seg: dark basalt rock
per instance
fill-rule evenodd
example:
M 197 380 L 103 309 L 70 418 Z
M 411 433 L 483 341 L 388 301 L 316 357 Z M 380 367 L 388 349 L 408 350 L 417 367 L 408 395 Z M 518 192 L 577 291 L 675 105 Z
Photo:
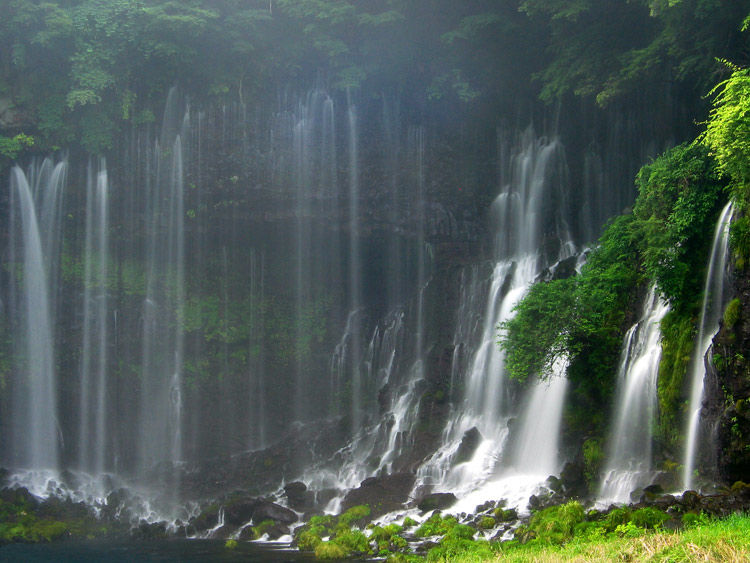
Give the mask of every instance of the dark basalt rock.
M 266 532 L 270 541 L 275 541 L 286 535 L 290 535 L 291 531 L 289 527 L 283 524 L 278 523 L 273 526 L 267 529 Z
M 457 497 L 452 493 L 432 493 L 421 500 L 418 505 L 419 510 L 423 512 L 430 512 L 436 510 L 443 510 L 451 507 L 458 501 Z
M 241 498 L 230 502 L 225 505 L 225 522 L 235 526 L 240 526 L 249 522 L 253 517 L 258 508 L 263 505 L 264 500 L 255 498 Z
M 313 508 L 315 503 L 315 496 L 313 492 L 307 490 L 307 486 L 301 482 L 297 481 L 287 484 L 284 488 L 284 492 L 289 506 L 298 511 L 304 512 Z
M 229 538 L 238 530 L 237 526 L 226 524 L 213 531 L 210 535 L 211 539 L 215 539 L 224 540 Z
M 456 465 L 469 461 L 473 456 L 476 450 L 483 440 L 483 436 L 477 427 L 472 427 L 464 433 L 463 437 L 454 457 L 453 462 Z
M 371 512 L 370 518 L 376 518 L 385 514 L 403 508 L 405 504 L 411 500 L 410 496 L 415 480 L 414 475 L 405 473 L 397 473 L 380 477 L 375 477 L 364 480 L 358 488 L 352 490 L 347 494 L 342 503 L 342 512 L 359 505 L 369 505 Z
M 201 532 L 213 528 L 218 524 L 219 518 L 219 505 L 214 504 L 203 510 L 197 517 L 190 520 L 189 524 L 198 532 Z
M 132 538 L 146 540 L 157 540 L 166 539 L 168 535 L 166 522 L 161 522 L 149 523 L 145 520 L 141 520 L 138 526 L 131 531 Z
M 257 524 L 262 522 L 265 520 L 272 520 L 279 523 L 286 524 L 292 524 L 298 521 L 298 515 L 293 511 L 274 503 L 263 503 L 255 511 L 252 517 L 252 521 Z

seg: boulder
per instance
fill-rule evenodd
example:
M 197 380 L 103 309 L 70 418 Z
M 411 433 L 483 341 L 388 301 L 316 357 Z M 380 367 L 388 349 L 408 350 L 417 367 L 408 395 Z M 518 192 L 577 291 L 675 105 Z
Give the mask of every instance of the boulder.
M 212 539 L 225 540 L 230 538 L 237 530 L 237 526 L 226 524 L 211 532 L 210 537 Z
M 464 433 L 460 444 L 453 459 L 453 464 L 456 465 L 470 461 L 483 439 L 483 436 L 477 427 L 472 427 Z
M 415 479 L 414 475 L 406 473 L 397 473 L 389 475 L 365 479 L 358 488 L 349 491 L 342 502 L 342 512 L 359 505 L 369 505 L 371 512 L 371 518 L 376 518 L 383 515 L 403 508 L 404 504 L 411 500 L 410 494 L 414 484 Z
M 289 506 L 294 509 L 303 512 L 313 508 L 315 498 L 313 493 L 307 489 L 307 486 L 301 482 L 297 481 L 287 484 L 284 488 L 284 492 Z
M 252 518 L 253 523 L 258 524 L 266 520 L 272 520 L 279 523 L 286 524 L 292 524 L 298 521 L 298 516 L 294 511 L 271 502 L 267 502 L 260 505 L 255 511 Z
M 264 502 L 262 499 L 253 498 L 249 497 L 245 497 L 231 501 L 225 505 L 225 522 L 235 526 L 241 526 L 251 521 L 256 511 Z
M 431 512 L 435 510 L 443 510 L 451 507 L 458 501 L 457 497 L 452 493 L 432 493 L 421 500 L 418 505 L 419 510 L 423 512 Z

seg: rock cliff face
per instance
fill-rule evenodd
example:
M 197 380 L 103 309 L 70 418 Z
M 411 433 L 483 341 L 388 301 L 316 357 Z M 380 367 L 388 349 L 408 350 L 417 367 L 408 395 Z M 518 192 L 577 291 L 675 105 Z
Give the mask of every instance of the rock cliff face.
M 747 352 L 750 348 L 750 277 L 745 269 L 735 269 L 732 284 L 734 298 L 727 307 L 720 331 L 714 339 L 712 349 L 706 358 L 707 375 L 706 384 L 707 393 L 703 412 L 706 419 L 706 431 L 712 433 L 713 448 L 704 454 L 705 467 L 718 469 L 718 477 L 728 482 L 745 481 L 750 473 L 750 452 L 747 447 L 747 437 L 750 433 L 750 359 Z

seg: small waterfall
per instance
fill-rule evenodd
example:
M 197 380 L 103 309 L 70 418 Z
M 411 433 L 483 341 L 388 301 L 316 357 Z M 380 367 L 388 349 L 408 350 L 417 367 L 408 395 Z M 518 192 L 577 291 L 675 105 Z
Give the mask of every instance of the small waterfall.
M 618 369 L 615 416 L 608 458 L 598 496 L 600 502 L 607 504 L 614 502 L 628 502 L 632 491 L 638 487 L 648 485 L 653 477 L 652 466 L 652 429 L 657 402 L 657 380 L 661 349 L 660 322 L 668 310 L 667 306 L 651 286 L 639 320 L 626 332 Z
M 360 193 L 358 133 L 357 129 L 358 125 L 357 107 L 349 99 L 348 103 L 349 175 L 349 281 L 348 287 L 349 293 L 349 310 L 355 312 L 360 309 L 362 300 L 362 270 L 361 265 L 359 201 Z M 352 367 L 351 380 L 352 401 L 351 406 L 351 423 L 352 429 L 357 430 L 361 427 L 362 405 L 361 406 L 363 384 L 359 361 L 355 361 Z M 361 349 L 360 345 L 362 335 L 361 316 L 354 314 L 349 317 L 351 324 L 351 355 L 358 360 L 361 356 Z
M 49 283 L 58 277 L 62 194 L 66 178 L 66 162 L 61 162 L 54 166 L 47 158 L 40 167 L 32 166 L 27 177 L 19 167 L 12 168 L 10 181 L 11 249 L 11 261 L 18 264 L 19 294 L 14 289 L 11 293 L 10 311 L 18 324 L 18 333 L 23 335 L 18 350 L 20 358 L 26 358 L 15 368 L 20 377 L 13 385 L 14 398 L 12 419 L 11 442 L 12 461 L 16 467 L 54 470 L 58 468 L 59 448 L 63 445 L 57 419 L 57 385 L 55 369 L 53 298 Z
M 496 261 L 488 280 L 479 283 L 476 269 L 464 274 L 455 335 L 452 379 L 454 384 L 463 385 L 464 390 L 444 431 L 443 445 L 418 471 L 418 487 L 426 486 L 453 492 L 463 499 L 457 509 L 473 509 L 480 498 L 498 497 L 500 491 L 513 502 L 524 503 L 535 487 L 557 468 L 557 441 L 567 381 L 563 375 L 565 366 L 560 364 L 558 377 L 533 386 L 520 414 L 514 409 L 508 393 L 503 354 L 497 346 L 497 326 L 512 316 L 514 307 L 525 295 L 544 268 L 572 255 L 574 251 L 563 215 L 567 207 L 565 196 L 567 172 L 563 147 L 557 139 L 537 138 L 529 127 L 515 144 L 503 131 L 498 133 L 501 190 L 492 207 L 492 215 L 496 231 Z M 531 458 L 519 450 L 509 455 L 505 450 L 511 433 L 508 425 L 512 416 L 521 414 L 521 440 L 531 440 L 537 449 Z M 462 445 L 474 441 L 474 449 L 467 452 Z M 535 426 L 534 421 L 544 418 L 544 427 Z M 547 437 L 540 442 L 539 435 Z
M 147 213 L 149 234 L 146 238 L 146 294 L 143 304 L 142 320 L 141 395 L 140 434 L 138 440 L 140 451 L 139 470 L 145 470 L 161 462 L 179 463 L 183 456 L 183 385 L 184 337 L 182 323 L 171 316 L 185 309 L 185 252 L 184 159 L 182 138 L 187 140 L 189 131 L 189 108 L 179 119 L 180 111 L 175 89 L 169 93 L 160 139 L 155 148 Z
M 540 380 L 535 383 L 520 423 L 520 430 L 510 462 L 515 471 L 523 475 L 538 475 L 541 480 L 560 470 L 558 458 L 559 429 L 567 387 L 565 372 L 569 363 L 565 360 L 558 360 L 553 367 L 553 374 L 548 382 Z
M 102 160 L 96 173 L 89 164 L 87 184 L 83 313 L 84 311 L 82 357 L 80 370 L 78 458 L 79 468 L 100 475 L 104 472 L 108 439 L 107 420 L 108 370 L 107 366 L 108 326 L 108 251 L 109 216 L 108 201 L 109 189 L 106 163 Z
M 725 302 L 724 290 L 726 286 L 726 265 L 728 250 L 728 237 L 732 214 L 732 205 L 730 201 L 724 208 L 719 218 L 714 234 L 712 247 L 707 269 L 704 288 L 704 295 L 691 364 L 691 390 L 687 413 L 686 448 L 684 462 L 683 484 L 687 491 L 693 486 L 693 476 L 699 444 L 700 416 L 703 399 L 705 370 L 704 359 L 714 336 L 718 329 Z
M 248 345 L 249 369 L 249 387 L 250 395 L 248 403 L 251 409 L 250 426 L 249 430 L 250 440 L 248 447 L 256 449 L 264 446 L 267 442 L 266 429 L 265 394 L 265 349 L 263 339 L 265 320 L 264 308 L 265 294 L 265 253 L 253 251 L 251 252 L 250 273 L 250 290 L 251 302 L 249 324 L 250 328 Z

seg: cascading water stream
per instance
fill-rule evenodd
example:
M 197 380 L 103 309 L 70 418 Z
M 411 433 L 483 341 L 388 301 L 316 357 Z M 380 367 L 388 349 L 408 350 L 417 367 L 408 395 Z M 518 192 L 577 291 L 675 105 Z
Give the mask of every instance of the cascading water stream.
M 59 163 L 55 168 L 57 172 L 40 175 L 35 195 L 25 175 L 18 166 L 11 170 L 11 250 L 21 265 L 22 284 L 18 301 L 10 304 L 18 319 L 23 336 L 22 355 L 27 360 L 17 368 L 23 380 L 14 386 L 14 407 L 12 437 L 14 455 L 12 461 L 18 468 L 56 470 L 61 439 L 57 418 L 57 385 L 55 369 L 55 350 L 49 282 L 50 272 L 58 267 L 59 255 L 45 255 L 45 247 L 49 250 L 60 244 L 48 230 L 56 231 L 59 224 L 61 192 L 63 188 L 65 163 Z M 44 209 L 46 221 L 40 223 L 37 209 Z M 43 170 L 50 171 L 51 161 L 44 161 Z
M 108 382 L 107 359 L 108 333 L 108 301 L 107 297 L 108 269 L 108 195 L 109 189 L 106 165 L 102 160 L 96 173 L 89 165 L 87 188 L 83 311 L 84 316 L 82 356 L 80 372 L 78 458 L 79 468 L 99 476 L 106 470 L 107 428 L 107 390 Z
M 608 458 L 598 496 L 599 502 L 603 504 L 628 502 L 632 491 L 639 487 L 649 485 L 654 476 L 652 469 L 652 430 L 657 402 L 657 380 L 661 349 L 660 322 L 669 309 L 652 286 L 645 301 L 640 319 L 625 334 L 618 370 L 615 417 Z
M 691 364 L 691 390 L 687 413 L 686 448 L 684 461 L 683 482 L 685 490 L 692 489 L 697 453 L 699 448 L 700 414 L 703 402 L 705 369 L 704 359 L 711 345 L 712 339 L 718 329 L 724 306 L 724 290 L 726 286 L 726 264 L 728 252 L 729 227 L 732 219 L 732 202 L 724 207 L 716 226 L 705 280 L 703 301 Z
M 176 95 L 173 90 L 169 95 L 160 139 L 154 151 L 154 174 L 151 181 L 147 216 L 152 235 L 146 239 L 146 253 L 148 268 L 146 274 L 146 292 L 142 313 L 141 405 L 139 445 L 140 449 L 139 470 L 144 472 L 160 462 L 179 463 L 183 457 L 183 385 L 184 337 L 182 323 L 169 320 L 169 315 L 183 310 L 185 302 L 185 251 L 184 160 L 182 139 L 189 136 L 189 108 L 181 119 Z
M 476 282 L 476 273 L 471 274 L 471 289 L 462 286 L 454 348 L 469 361 L 454 355 L 452 380 L 463 383 L 465 391 L 446 427 L 441 447 L 418 471 L 418 487 L 428 486 L 455 493 L 462 500 L 456 509 L 473 508 L 480 497 L 505 496 L 520 505 L 527 498 L 533 487 L 557 469 L 557 440 L 566 386 L 563 364 L 551 382 L 535 385 L 521 414 L 521 441 L 536 445 L 542 444 L 545 451 L 536 450 L 532 460 L 521 446 L 509 455 L 505 451 L 509 436 L 508 419 L 515 414 L 506 398 L 506 378 L 503 353 L 497 347 L 497 326 L 512 317 L 514 307 L 523 297 L 545 267 L 572 255 L 574 251 L 562 212 L 566 209 L 565 192 L 567 173 L 563 148 L 559 141 L 536 137 L 530 127 L 523 134 L 516 152 L 512 153 L 510 139 L 503 133 L 498 133 L 501 190 L 492 208 L 496 235 L 496 262 L 489 280 L 480 284 Z M 556 241 L 557 251 L 543 255 L 539 249 L 544 241 Z M 486 291 L 483 312 L 476 311 L 478 291 Z M 533 421 L 544 418 L 544 425 L 536 425 Z M 455 368 L 465 363 L 465 373 Z M 476 330 L 481 317 L 483 329 Z M 461 342 L 456 340 L 461 335 L 468 340 Z

